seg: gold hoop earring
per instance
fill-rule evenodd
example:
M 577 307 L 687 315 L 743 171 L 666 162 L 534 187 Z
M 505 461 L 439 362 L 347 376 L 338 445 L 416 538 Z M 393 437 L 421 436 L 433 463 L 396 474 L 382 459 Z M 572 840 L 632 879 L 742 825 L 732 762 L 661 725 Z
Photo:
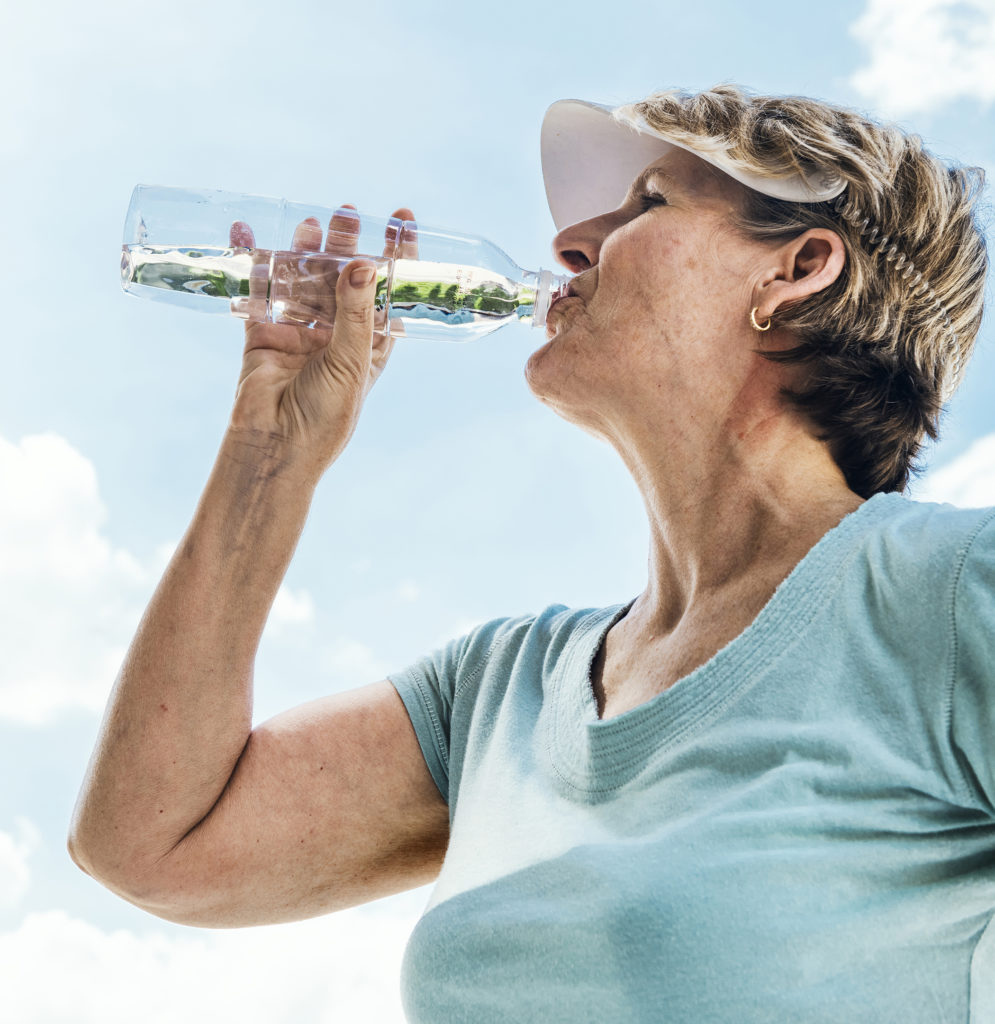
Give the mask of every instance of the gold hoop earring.
M 766 324 L 760 325 L 757 321 L 756 317 L 759 307 L 757 306 L 752 309 L 750 313 L 750 320 L 752 328 L 756 331 L 760 332 L 764 332 L 770 329 L 772 321 L 771 317 L 767 318 Z

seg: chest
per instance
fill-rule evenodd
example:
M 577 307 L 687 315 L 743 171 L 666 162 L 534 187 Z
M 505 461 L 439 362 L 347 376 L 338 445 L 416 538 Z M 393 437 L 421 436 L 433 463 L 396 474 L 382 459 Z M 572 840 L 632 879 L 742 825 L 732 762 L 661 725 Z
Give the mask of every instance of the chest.
M 940 879 L 937 851 L 919 835 L 904 843 L 863 819 L 866 805 L 855 801 L 815 806 L 810 788 L 791 770 L 773 773 L 758 786 L 702 790 L 689 763 L 666 792 L 644 793 L 643 828 L 614 833 L 612 808 L 585 809 L 586 835 L 551 817 L 527 822 L 531 856 L 501 871 L 498 864 L 477 885 L 448 885 L 445 899 L 436 899 L 413 933 L 404 964 L 406 1002 L 412 1021 L 469 1019 L 566 1021 L 640 1020 L 673 1020 L 829 1021 L 816 1010 L 827 1007 L 859 1021 L 873 1007 L 878 1020 L 919 1021 L 931 985 L 941 985 L 941 1004 L 966 1019 L 963 987 L 957 984 L 971 955 L 971 918 L 987 908 L 984 879 Z M 478 869 L 482 857 L 504 858 L 522 821 L 495 822 L 493 815 L 470 837 L 460 822 L 442 874 Z M 803 991 L 812 1010 L 804 1013 L 794 1002 Z M 896 977 L 905 979 L 898 995 L 891 989 Z
M 706 663 L 747 628 L 762 606 L 762 601 L 746 602 L 723 609 L 695 615 L 670 634 L 655 638 L 616 628 L 609 631 L 592 664 L 591 685 L 597 704 L 600 719 L 608 720 L 645 703 L 668 689 Z

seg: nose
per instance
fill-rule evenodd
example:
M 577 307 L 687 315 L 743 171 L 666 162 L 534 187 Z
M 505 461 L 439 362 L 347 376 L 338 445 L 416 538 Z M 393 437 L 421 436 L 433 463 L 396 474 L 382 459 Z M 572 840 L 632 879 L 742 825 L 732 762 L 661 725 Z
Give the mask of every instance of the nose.
M 559 232 L 554 238 L 552 244 L 553 253 L 559 263 L 574 273 L 578 273 L 591 267 L 598 263 L 602 243 L 609 230 L 607 222 L 610 218 L 609 213 L 597 217 L 570 225 Z

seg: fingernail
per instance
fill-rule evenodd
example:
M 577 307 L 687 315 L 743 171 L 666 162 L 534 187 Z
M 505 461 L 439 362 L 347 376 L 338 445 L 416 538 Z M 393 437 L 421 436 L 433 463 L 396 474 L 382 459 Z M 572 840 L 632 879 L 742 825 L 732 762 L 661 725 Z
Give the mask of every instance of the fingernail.
M 367 265 L 354 267 L 351 271 L 349 277 L 350 284 L 354 287 L 359 288 L 365 287 L 372 281 L 375 271 L 373 267 Z

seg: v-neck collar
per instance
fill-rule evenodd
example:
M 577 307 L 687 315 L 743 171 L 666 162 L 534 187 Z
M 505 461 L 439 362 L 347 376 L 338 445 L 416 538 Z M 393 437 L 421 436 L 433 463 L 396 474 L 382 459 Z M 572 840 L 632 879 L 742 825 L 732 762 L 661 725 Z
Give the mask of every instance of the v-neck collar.
M 634 602 L 594 611 L 579 623 L 567 655 L 561 659 L 552 680 L 550 700 L 545 709 L 546 743 L 553 770 L 570 790 L 593 797 L 615 791 L 629 782 L 653 753 L 668 749 L 705 724 L 783 654 L 840 582 L 842 562 L 853 552 L 853 539 L 906 503 L 902 495 L 882 492 L 871 497 L 824 535 L 797 564 L 749 626 L 702 665 L 653 698 L 611 719 L 600 720 L 591 681 L 592 664 L 608 632 L 626 613 Z

